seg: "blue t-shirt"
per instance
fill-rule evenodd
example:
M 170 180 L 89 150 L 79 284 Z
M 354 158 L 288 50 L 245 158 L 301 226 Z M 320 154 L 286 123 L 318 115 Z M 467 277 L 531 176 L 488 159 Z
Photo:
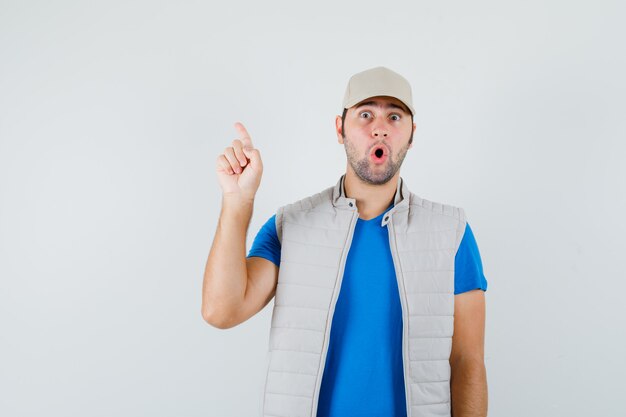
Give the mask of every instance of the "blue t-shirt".
M 318 417 L 342 417 L 406 416 L 406 406 L 402 350 L 402 313 L 394 266 L 386 226 L 381 226 L 382 216 L 392 208 L 393 204 L 377 217 L 369 220 L 358 219 L 344 270 L 344 275 L 333 318 L 329 344 L 318 404 Z M 455 257 L 455 295 L 478 288 L 487 291 L 487 282 L 483 273 L 478 246 L 468 223 L 464 235 Z M 262 227 L 256 236 L 248 255 L 263 257 L 280 266 L 281 245 L 278 239 L 274 214 Z

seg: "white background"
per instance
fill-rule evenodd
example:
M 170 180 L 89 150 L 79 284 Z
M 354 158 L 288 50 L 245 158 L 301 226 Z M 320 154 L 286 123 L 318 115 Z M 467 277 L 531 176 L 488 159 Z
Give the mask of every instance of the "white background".
M 345 153 L 332 128 L 350 75 L 381 64 L 402 74 L 412 83 L 418 131 L 400 173 L 412 191 L 423 198 L 464 207 L 477 240 L 488 282 L 485 360 L 488 373 L 490 417 L 626 415 L 623 398 L 626 342 L 624 297 L 626 110 L 625 5 L 617 1 L 433 2 L 306 2 L 0 1 L 0 416 L 256 416 L 261 397 L 272 302 L 259 315 L 228 331 L 206 325 L 200 313 L 203 271 L 219 215 L 222 194 L 215 173 L 215 159 L 236 136 L 234 121 L 244 122 L 266 166 L 248 233 L 247 246 L 276 208 L 334 185 L 345 169 Z

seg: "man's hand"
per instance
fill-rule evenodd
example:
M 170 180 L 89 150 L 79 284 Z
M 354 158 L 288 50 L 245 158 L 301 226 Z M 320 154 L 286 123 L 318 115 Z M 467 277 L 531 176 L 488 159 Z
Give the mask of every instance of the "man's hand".
M 224 195 L 230 195 L 253 200 L 259 187 L 263 171 L 263 167 L 259 151 L 253 148 L 251 138 L 243 124 L 239 122 L 234 124 L 240 136 L 232 142 L 232 146 L 225 148 L 224 153 L 217 158 L 217 165 L 216 170 L 222 191 Z

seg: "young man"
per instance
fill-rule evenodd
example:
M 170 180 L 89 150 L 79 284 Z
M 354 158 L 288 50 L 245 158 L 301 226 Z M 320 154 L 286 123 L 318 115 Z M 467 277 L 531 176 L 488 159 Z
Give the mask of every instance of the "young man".
M 426 416 L 483 417 L 487 415 L 487 386 L 484 362 L 485 280 L 478 248 L 462 208 L 426 200 L 412 193 L 398 171 L 412 143 L 415 126 L 410 84 L 401 75 L 381 66 L 352 75 L 345 92 L 343 116 L 336 116 L 336 136 L 347 152 L 347 169 L 335 186 L 278 209 L 257 234 L 249 254 L 245 258 L 245 237 L 262 172 L 261 158 L 242 124 L 235 124 L 241 136 L 217 159 L 217 173 L 223 193 L 222 211 L 204 276 L 202 311 L 204 319 L 217 328 L 229 328 L 243 322 L 261 310 L 275 296 L 262 409 L 262 416 Z

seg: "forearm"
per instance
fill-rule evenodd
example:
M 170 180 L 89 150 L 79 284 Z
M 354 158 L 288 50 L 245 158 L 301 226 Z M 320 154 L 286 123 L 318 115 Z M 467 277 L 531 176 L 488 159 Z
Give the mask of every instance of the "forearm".
M 465 360 L 461 359 L 451 365 L 451 384 L 452 417 L 486 417 L 488 408 L 488 391 L 485 366 L 483 360 Z
M 246 252 L 246 235 L 253 209 L 253 200 L 247 200 L 224 195 L 222 201 L 222 208 L 215 235 L 207 261 L 204 276 L 202 295 L 202 313 L 205 320 L 214 323 L 220 323 L 239 305 L 243 302 L 247 281 Z

